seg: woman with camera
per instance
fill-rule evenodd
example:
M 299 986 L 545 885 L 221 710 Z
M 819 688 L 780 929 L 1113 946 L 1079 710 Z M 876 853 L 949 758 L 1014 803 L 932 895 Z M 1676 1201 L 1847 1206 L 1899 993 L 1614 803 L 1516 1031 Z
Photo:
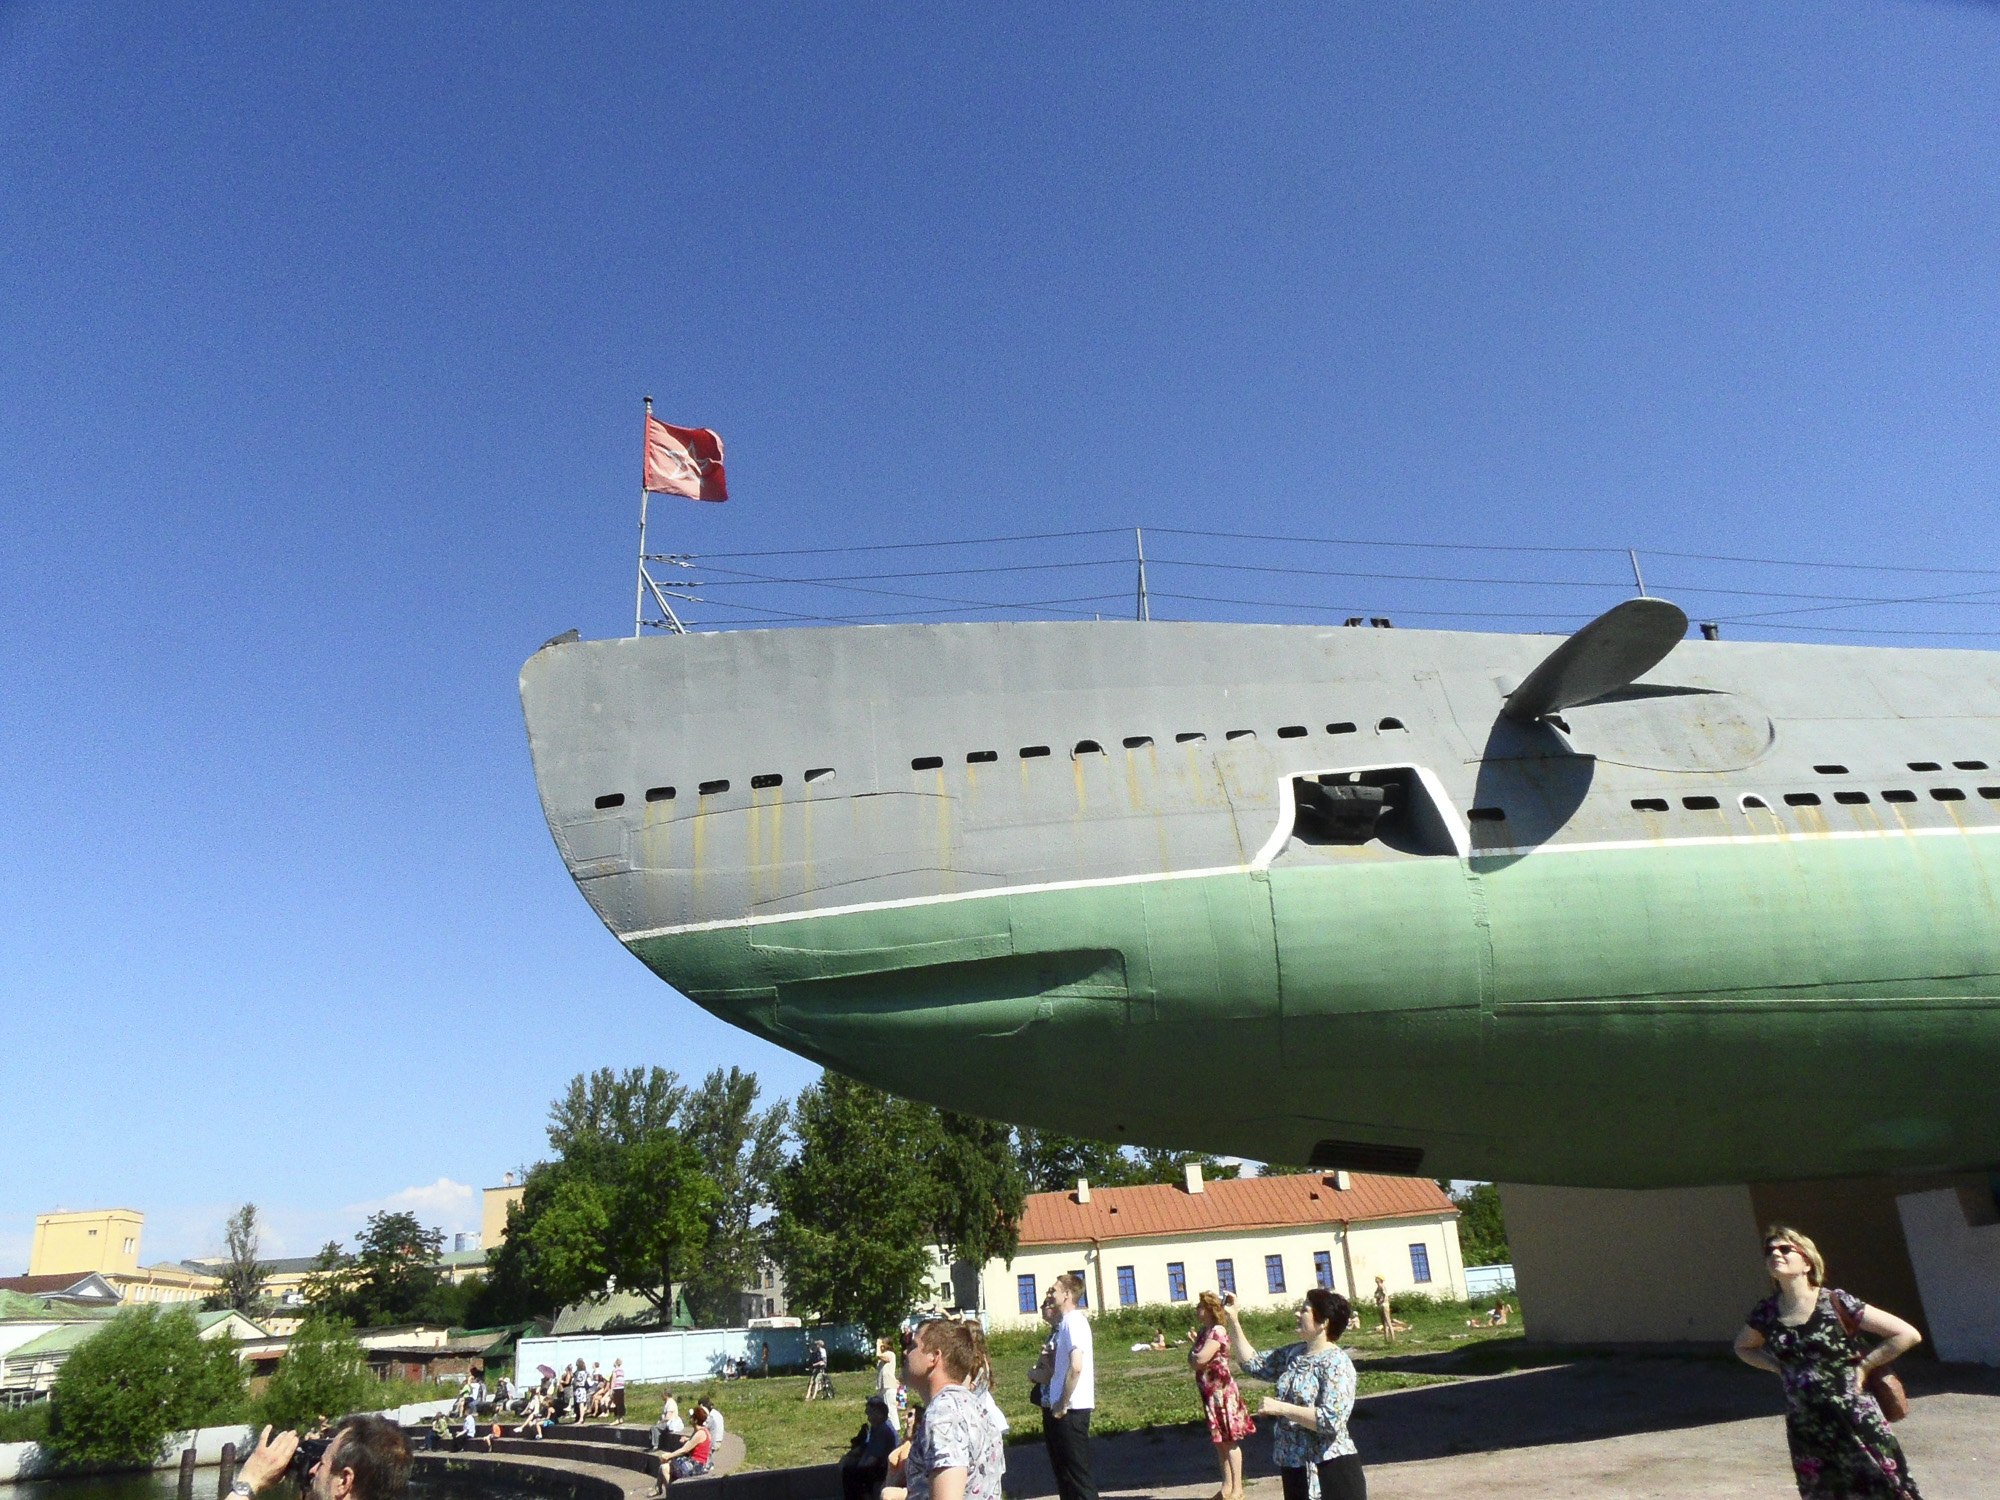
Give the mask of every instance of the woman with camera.
M 1365 1474 L 1347 1425 L 1355 1401 L 1357 1376 L 1352 1360 L 1336 1343 L 1351 1319 L 1352 1309 L 1345 1296 L 1317 1286 L 1307 1292 L 1296 1321 L 1300 1340 L 1265 1355 L 1255 1348 L 1244 1332 L 1234 1292 L 1225 1295 L 1223 1309 L 1238 1364 L 1244 1374 L 1274 1382 L 1275 1392 L 1261 1401 L 1256 1415 L 1274 1419 L 1274 1458 L 1282 1479 L 1284 1500 L 1306 1500 L 1310 1490 L 1309 1469 L 1317 1471 L 1320 1500 L 1366 1500 Z

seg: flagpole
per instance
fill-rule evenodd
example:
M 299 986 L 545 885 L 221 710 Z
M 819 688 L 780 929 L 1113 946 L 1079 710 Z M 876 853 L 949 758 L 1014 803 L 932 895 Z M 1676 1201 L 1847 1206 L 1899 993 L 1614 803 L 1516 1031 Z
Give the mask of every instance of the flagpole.
M 647 425 L 642 434 L 642 485 L 638 529 L 637 577 L 635 581 L 635 605 L 634 638 L 641 637 L 646 589 L 646 534 L 649 493 L 645 487 L 644 460 L 644 441 L 649 434 L 652 409 L 652 397 L 643 397 Z

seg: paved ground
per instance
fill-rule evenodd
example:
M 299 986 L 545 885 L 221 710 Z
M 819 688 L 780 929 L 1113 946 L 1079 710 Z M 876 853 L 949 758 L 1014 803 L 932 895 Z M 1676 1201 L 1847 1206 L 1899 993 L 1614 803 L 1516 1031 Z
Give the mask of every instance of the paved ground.
M 1358 1404 L 1352 1432 L 1368 1466 L 1370 1500 L 1512 1500 L 1532 1496 L 1555 1500 L 1651 1500 L 1655 1497 L 1714 1497 L 1718 1500 L 1795 1500 L 1784 1439 L 1781 1401 L 1774 1380 L 1724 1358 L 1618 1356 L 1587 1359 L 1547 1369 L 1369 1397 Z M 1897 1429 L 1926 1500 L 1989 1500 L 2000 1495 L 2000 1371 L 1914 1364 L 1908 1374 L 1914 1410 Z M 1216 1476 L 1203 1432 L 1187 1427 L 1101 1440 L 1094 1447 L 1099 1486 L 1106 1496 L 1199 1500 L 1215 1493 Z M 1007 1491 L 1026 1498 L 1054 1493 L 1045 1457 L 1036 1446 L 1010 1447 Z M 1262 1432 L 1247 1446 L 1250 1500 L 1278 1500 L 1279 1487 Z

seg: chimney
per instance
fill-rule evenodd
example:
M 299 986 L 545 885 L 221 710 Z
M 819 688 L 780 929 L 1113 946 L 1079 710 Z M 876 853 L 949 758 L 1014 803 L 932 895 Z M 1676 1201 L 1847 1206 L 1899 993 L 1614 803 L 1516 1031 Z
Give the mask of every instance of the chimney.
M 1340 1170 L 1334 1174 L 1334 1186 L 1337 1191 L 1348 1191 L 1351 1187 L 1351 1181 L 1348 1171 Z
M 1088 1178 L 1078 1177 L 1076 1187 L 1076 1201 L 1081 1205 L 1088 1204 L 1090 1200 L 1090 1186 Z
M 1205 1188 L 1201 1166 L 1198 1162 L 1190 1162 L 1184 1167 L 1185 1189 L 1190 1194 L 1202 1194 Z

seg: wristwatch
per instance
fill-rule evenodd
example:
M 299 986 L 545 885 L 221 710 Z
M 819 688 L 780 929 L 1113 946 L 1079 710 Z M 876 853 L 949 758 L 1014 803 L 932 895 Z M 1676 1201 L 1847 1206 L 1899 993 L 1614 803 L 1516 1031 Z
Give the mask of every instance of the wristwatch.
M 237 1478 L 231 1486 L 229 1493 L 236 1500 L 252 1500 L 254 1492 L 249 1484 L 241 1478 Z

